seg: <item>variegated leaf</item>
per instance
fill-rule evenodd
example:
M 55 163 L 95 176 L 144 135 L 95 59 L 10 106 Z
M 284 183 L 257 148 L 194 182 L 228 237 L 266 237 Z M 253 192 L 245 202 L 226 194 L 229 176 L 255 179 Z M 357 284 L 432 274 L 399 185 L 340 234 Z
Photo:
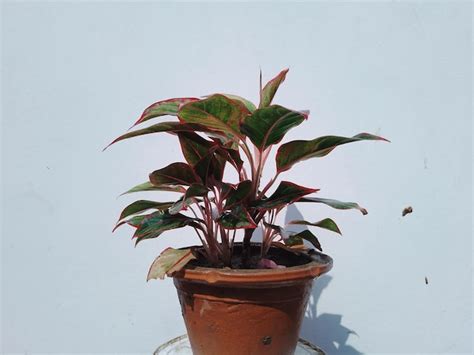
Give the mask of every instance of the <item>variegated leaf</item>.
M 260 96 L 260 101 L 259 108 L 261 108 L 266 107 L 270 105 L 279 87 L 286 77 L 286 75 L 289 69 L 285 69 L 282 71 L 275 77 L 267 83 L 261 91 Z
M 314 157 L 322 157 L 328 154 L 338 146 L 349 143 L 367 140 L 377 140 L 388 141 L 384 138 L 366 133 L 362 133 L 350 138 L 335 136 L 325 136 L 317 138 L 313 140 L 297 140 L 286 143 L 280 146 L 276 155 L 276 164 L 278 172 L 282 172 L 290 169 L 295 163 Z
M 321 198 L 313 197 L 305 197 L 301 199 L 297 202 L 307 202 L 322 203 L 336 209 L 344 210 L 351 209 L 356 209 L 360 211 L 364 216 L 368 213 L 366 209 L 354 202 L 345 202 L 332 199 Z
M 294 220 L 287 223 L 289 224 L 304 225 L 313 226 L 329 230 L 339 234 L 342 235 L 342 234 L 339 228 L 335 222 L 330 218 L 326 218 L 322 220 L 317 222 L 310 222 L 303 220 Z

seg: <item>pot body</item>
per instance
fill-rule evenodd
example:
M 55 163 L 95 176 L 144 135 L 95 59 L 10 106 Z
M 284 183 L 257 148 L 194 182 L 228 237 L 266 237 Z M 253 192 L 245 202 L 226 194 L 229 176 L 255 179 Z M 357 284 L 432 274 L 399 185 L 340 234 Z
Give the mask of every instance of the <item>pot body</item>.
M 199 267 L 187 268 L 182 272 L 174 275 L 174 283 L 177 289 L 182 312 L 191 346 L 195 355 L 290 355 L 294 353 L 299 336 L 299 332 L 314 278 L 330 270 L 332 266 L 332 260 L 329 256 L 320 253 L 311 256 L 306 264 L 282 269 L 264 270 L 244 270 L 216 269 Z
M 175 278 L 174 282 L 178 292 L 179 299 L 189 338 L 194 355 L 289 355 L 294 353 L 298 341 L 300 328 L 311 289 L 313 280 L 309 279 L 292 282 L 275 283 L 251 287 L 247 285 L 215 285 Z

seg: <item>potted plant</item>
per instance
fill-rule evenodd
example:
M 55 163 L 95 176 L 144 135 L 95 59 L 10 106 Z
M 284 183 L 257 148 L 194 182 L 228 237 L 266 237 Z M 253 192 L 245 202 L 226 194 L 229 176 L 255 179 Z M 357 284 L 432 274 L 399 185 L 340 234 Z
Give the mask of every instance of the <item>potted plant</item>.
M 133 126 L 168 115 L 178 119 L 158 123 L 126 133 L 114 140 L 111 144 L 133 137 L 162 132 L 175 135 L 179 141 L 185 162 L 175 162 L 151 173 L 148 181 L 132 188 L 127 193 L 142 191 L 172 191 L 178 194 L 176 201 L 164 202 L 140 200 L 128 205 L 123 211 L 115 228 L 127 224 L 135 228 L 133 237 L 136 243 L 159 236 L 166 231 L 189 226 L 200 240 L 202 245 L 179 249 L 168 248 L 159 255 L 150 267 L 147 280 L 169 276 L 174 278 L 193 353 L 209 355 L 236 354 L 293 354 L 297 343 L 299 330 L 313 279 L 332 268 L 332 258 L 321 253 L 322 249 L 317 237 L 309 229 L 299 233 L 291 233 L 283 226 L 277 225 L 277 216 L 290 204 L 302 202 L 324 204 L 337 209 L 357 209 L 365 215 L 367 211 L 356 203 L 340 201 L 313 196 L 319 189 L 301 186 L 289 181 L 278 181 L 279 177 L 301 161 L 326 155 L 339 145 L 366 140 L 386 140 L 364 132 L 351 137 L 325 136 L 310 140 L 294 140 L 280 145 L 275 154 L 276 173 L 270 181 L 262 181 L 262 174 L 271 151 L 279 144 L 290 129 L 301 124 L 308 118 L 309 112 L 292 110 L 272 103 L 275 93 L 287 75 L 287 68 L 263 86 L 260 74 L 260 101 L 258 107 L 248 100 L 234 95 L 216 94 L 200 98 L 175 98 L 157 102 L 147 108 Z M 340 234 L 339 228 L 331 218 L 318 221 L 295 220 L 288 223 L 323 228 Z M 251 237 L 259 226 L 262 231 L 262 242 L 253 244 Z M 234 172 L 235 181 L 227 181 L 226 168 Z M 304 241 L 309 242 L 317 251 L 304 245 Z

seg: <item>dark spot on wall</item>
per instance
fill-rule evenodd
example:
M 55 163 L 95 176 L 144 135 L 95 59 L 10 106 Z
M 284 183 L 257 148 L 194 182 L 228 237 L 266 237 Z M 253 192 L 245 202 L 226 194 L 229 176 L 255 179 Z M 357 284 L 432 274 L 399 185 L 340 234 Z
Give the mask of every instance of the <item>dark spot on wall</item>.
M 404 208 L 402 212 L 402 215 L 403 217 L 407 215 L 407 214 L 411 214 L 413 212 L 413 208 L 411 206 L 407 206 L 409 207 Z

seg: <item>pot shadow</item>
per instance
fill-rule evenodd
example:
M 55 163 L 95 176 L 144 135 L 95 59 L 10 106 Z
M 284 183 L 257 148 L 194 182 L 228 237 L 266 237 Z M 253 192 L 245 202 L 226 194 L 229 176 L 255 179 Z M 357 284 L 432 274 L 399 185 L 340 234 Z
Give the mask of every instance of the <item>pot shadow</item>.
M 342 323 L 342 315 L 338 314 L 323 313 L 318 315 L 317 310 L 317 305 L 323 290 L 327 288 L 332 279 L 330 275 L 324 275 L 315 280 L 310 297 L 301 329 L 300 337 L 314 344 L 322 349 L 328 355 L 336 354 L 343 355 L 358 355 L 363 354 L 352 346 L 347 344 L 350 334 L 358 335 L 355 331 L 345 327 Z M 289 221 L 296 220 L 304 220 L 303 216 L 299 210 L 293 205 L 289 205 L 285 217 L 285 226 Z M 309 228 L 303 226 L 291 225 L 291 230 L 295 232 L 299 232 Z
M 342 315 L 338 314 L 323 313 L 318 315 L 317 310 L 317 304 L 323 290 L 328 286 L 332 279 L 330 276 L 325 275 L 315 280 L 309 300 L 308 305 L 303 322 L 300 337 L 314 344 L 322 349 L 328 355 L 336 354 L 353 355 L 363 354 L 352 346 L 347 344 L 348 339 L 351 334 L 358 336 L 356 332 L 346 327 L 342 323 Z

